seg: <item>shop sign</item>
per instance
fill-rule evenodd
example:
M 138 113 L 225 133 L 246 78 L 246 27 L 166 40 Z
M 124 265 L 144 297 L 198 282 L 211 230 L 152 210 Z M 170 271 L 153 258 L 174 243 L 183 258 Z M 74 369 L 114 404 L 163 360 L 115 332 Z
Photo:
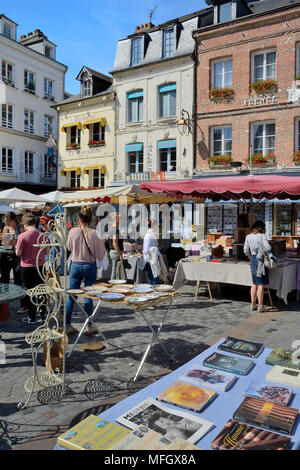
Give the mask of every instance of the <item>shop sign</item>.
M 268 96 L 264 96 L 257 98 L 253 98 L 248 100 L 244 100 L 243 105 L 246 106 L 258 106 L 262 104 L 269 104 L 276 103 L 278 100 L 278 96 L 277 94 L 275 95 Z

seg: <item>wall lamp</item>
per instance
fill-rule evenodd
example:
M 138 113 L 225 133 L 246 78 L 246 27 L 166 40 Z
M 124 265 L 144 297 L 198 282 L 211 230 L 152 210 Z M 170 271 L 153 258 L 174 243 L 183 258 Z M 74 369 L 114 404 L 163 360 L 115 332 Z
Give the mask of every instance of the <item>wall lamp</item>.
M 186 134 L 187 131 L 189 135 L 191 132 L 192 134 L 192 120 L 189 113 L 186 110 L 182 109 L 181 112 L 181 117 L 179 121 L 178 120 L 177 125 L 180 135 L 182 135 Z

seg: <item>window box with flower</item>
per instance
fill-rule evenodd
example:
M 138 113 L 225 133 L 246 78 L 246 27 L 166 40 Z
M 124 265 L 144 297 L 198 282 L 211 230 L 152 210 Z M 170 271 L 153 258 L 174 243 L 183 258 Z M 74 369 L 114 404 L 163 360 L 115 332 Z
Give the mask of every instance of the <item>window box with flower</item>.
M 66 146 L 66 150 L 76 150 L 80 149 L 80 143 L 79 143 L 73 142 L 75 143 L 68 143 Z
M 210 157 L 209 158 L 208 162 L 210 167 L 216 167 L 221 168 L 219 167 L 225 168 L 229 167 L 232 160 L 232 156 L 230 155 L 218 154 L 220 155 L 214 155 Z
M 293 162 L 295 166 L 299 166 L 300 164 L 300 150 L 298 150 L 298 151 L 294 153 L 293 158 Z
M 232 100 L 234 95 L 234 90 L 231 88 L 211 88 L 209 91 L 209 100 L 212 101 L 221 101 Z
M 278 88 L 278 85 L 276 81 L 272 79 L 267 79 L 265 80 L 260 80 L 250 83 L 249 88 L 249 95 L 253 92 L 258 93 L 256 94 L 268 93 L 272 93 L 277 92 Z
M 269 153 L 265 155 L 262 154 L 257 152 L 252 155 L 251 160 L 252 165 L 264 167 L 269 166 L 273 166 L 275 165 L 276 157 L 274 153 Z M 248 163 L 250 163 L 250 156 L 248 156 Z
M 294 85 L 296 88 L 300 88 L 300 75 L 297 75 L 294 79 Z
M 88 145 L 90 146 L 88 147 L 94 147 L 103 146 L 105 145 L 105 141 L 103 140 L 91 140 L 93 141 L 89 141 Z

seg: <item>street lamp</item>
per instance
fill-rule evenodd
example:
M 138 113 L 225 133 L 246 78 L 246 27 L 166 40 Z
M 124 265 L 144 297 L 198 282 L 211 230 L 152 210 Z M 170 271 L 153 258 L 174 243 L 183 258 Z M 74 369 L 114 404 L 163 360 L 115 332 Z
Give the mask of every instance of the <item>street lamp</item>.
M 181 113 L 181 117 L 177 124 L 177 125 L 180 135 L 184 135 L 188 130 L 188 134 L 191 133 L 192 133 L 191 124 L 191 119 L 190 115 L 187 110 L 182 109 Z M 186 119 L 185 117 L 186 114 Z

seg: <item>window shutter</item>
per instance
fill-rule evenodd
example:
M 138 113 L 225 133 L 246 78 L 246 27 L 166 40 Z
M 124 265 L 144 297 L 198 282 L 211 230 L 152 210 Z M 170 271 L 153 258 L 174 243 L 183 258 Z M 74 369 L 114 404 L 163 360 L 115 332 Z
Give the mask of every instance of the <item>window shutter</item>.
M 17 174 L 19 183 L 20 182 L 25 182 L 25 153 L 20 151 L 19 149 L 18 149 L 14 151 L 14 165 L 17 169 Z
M 170 114 L 171 116 L 175 116 L 176 114 L 176 90 L 172 90 L 170 93 Z

